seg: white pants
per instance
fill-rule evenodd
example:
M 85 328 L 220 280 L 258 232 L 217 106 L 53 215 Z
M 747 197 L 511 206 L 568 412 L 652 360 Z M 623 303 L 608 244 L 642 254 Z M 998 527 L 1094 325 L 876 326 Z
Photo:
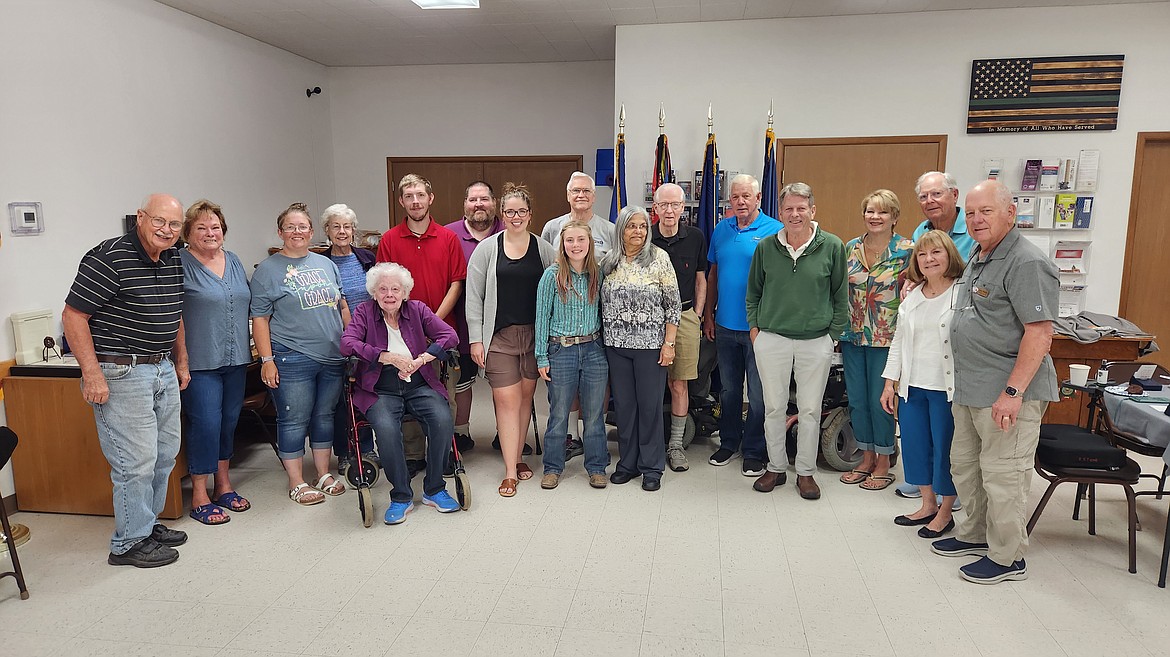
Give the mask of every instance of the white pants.
M 769 459 L 767 470 L 774 472 L 785 472 L 788 466 L 786 443 L 787 410 L 792 380 L 795 376 L 798 415 L 797 452 L 795 467 L 798 476 L 812 476 L 815 472 L 821 429 L 822 400 L 832 360 L 833 340 L 828 335 L 809 340 L 793 340 L 770 332 L 759 331 L 753 346 L 761 382 L 765 409 L 764 427 Z

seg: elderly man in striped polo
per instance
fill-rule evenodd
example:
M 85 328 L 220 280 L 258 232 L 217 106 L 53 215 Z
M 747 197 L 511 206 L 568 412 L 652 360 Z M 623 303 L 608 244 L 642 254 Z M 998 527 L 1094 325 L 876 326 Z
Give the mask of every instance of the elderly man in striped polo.
M 112 470 L 115 523 L 108 564 L 156 567 L 173 563 L 179 556 L 174 548 L 187 540 L 186 534 L 157 523 L 165 502 L 166 486 L 180 446 L 180 390 L 186 387 L 189 377 L 181 316 L 183 296 L 183 272 L 178 251 L 174 246 L 182 228 L 184 215 L 181 203 L 171 195 L 149 195 L 137 212 L 137 228 L 122 236 L 103 241 L 84 255 L 67 298 L 62 317 L 66 338 L 82 370 L 82 397 L 93 407 L 100 444 Z

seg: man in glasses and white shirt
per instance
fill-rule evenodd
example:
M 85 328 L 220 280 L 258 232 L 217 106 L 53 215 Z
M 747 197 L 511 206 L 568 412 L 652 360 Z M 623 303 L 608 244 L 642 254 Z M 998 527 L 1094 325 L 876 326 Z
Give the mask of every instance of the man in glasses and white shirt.
M 590 227 L 595 244 L 595 256 L 598 261 L 614 247 L 615 241 L 614 224 L 593 212 L 596 188 L 594 178 L 583 172 L 578 171 L 571 174 L 567 184 L 567 198 L 570 208 L 570 212 L 550 220 L 545 225 L 541 233 L 541 238 L 559 250 L 560 235 L 562 227 L 571 221 L 587 223 Z M 578 425 L 578 411 L 573 409 L 569 416 L 569 434 L 566 439 L 566 460 L 584 454 L 583 446 L 580 440 L 573 438 L 574 433 L 580 435 Z M 574 402 L 574 409 L 578 406 Z

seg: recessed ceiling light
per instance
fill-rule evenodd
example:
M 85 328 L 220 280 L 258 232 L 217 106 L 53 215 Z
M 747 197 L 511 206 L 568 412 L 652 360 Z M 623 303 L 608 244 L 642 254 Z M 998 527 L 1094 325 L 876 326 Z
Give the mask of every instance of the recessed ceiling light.
M 412 0 L 416 5 L 423 9 L 479 9 L 479 0 Z

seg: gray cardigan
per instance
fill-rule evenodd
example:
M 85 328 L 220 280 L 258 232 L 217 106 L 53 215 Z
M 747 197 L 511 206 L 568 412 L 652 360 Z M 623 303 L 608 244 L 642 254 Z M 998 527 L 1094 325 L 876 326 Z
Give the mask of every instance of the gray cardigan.
M 484 239 L 475 249 L 468 263 L 466 285 L 466 297 L 465 316 L 468 327 L 469 343 L 483 342 L 485 355 L 489 350 L 495 326 L 497 307 L 497 290 L 495 273 L 498 259 L 499 243 L 505 233 L 501 232 Z M 539 250 L 540 257 L 545 269 L 555 261 L 557 254 L 555 248 L 539 237 L 535 241 Z

